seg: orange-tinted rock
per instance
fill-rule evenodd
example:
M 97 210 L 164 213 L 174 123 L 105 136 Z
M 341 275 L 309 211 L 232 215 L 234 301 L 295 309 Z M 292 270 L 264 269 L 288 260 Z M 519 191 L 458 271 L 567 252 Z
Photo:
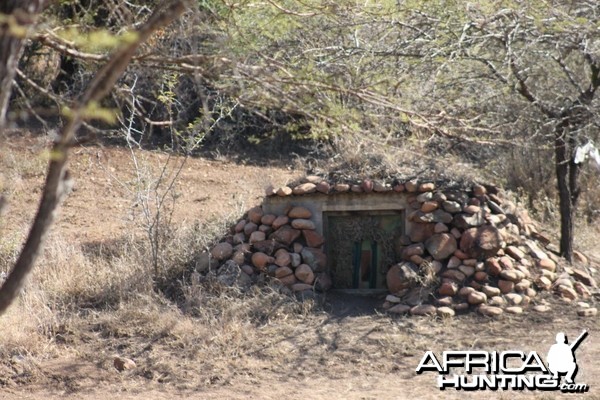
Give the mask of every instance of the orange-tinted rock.
M 261 220 L 264 214 L 262 208 L 259 206 L 251 208 L 248 212 L 248 219 L 252 222 L 258 225 L 259 224 L 261 223 Z
M 308 284 L 312 284 L 314 281 L 315 277 L 314 273 L 310 267 L 311 266 L 305 265 L 307 264 L 302 264 L 296 268 L 295 273 L 296 278 L 302 282 Z
M 267 255 L 267 254 L 261 252 L 257 252 L 252 254 L 251 260 L 253 265 L 257 268 L 261 270 L 264 270 L 268 264 L 273 262 L 274 258 Z
M 293 228 L 288 225 L 285 225 L 280 228 L 270 235 L 270 239 L 271 238 L 289 247 L 293 242 L 299 238 L 301 231 Z
M 515 283 L 511 281 L 503 280 L 499 280 L 498 283 L 498 287 L 504 295 L 505 294 L 512 292 L 514 289 Z
M 317 248 L 324 244 L 325 238 L 314 230 L 302 230 L 302 234 L 305 240 L 308 247 Z
M 312 216 L 312 212 L 308 209 L 304 207 L 298 206 L 292 208 L 291 209 L 288 213 L 288 217 L 292 219 L 300 218 L 301 219 L 310 219 Z
M 284 277 L 288 276 L 294 273 L 291 268 L 287 267 L 279 267 L 275 272 L 275 277 L 280 279 Z
M 271 227 L 276 230 L 285 225 L 288 224 L 289 220 L 290 219 L 286 216 L 277 216 L 275 220 L 271 223 Z
M 306 194 L 313 193 L 316 191 L 316 185 L 313 183 L 308 182 L 299 185 L 295 187 L 291 192 L 295 195 L 302 195 Z
M 314 230 L 316 227 L 313 221 L 312 221 L 308 219 L 295 219 L 291 221 L 291 226 L 296 229 L 305 230 Z
M 276 194 L 281 197 L 283 197 L 291 195 L 293 191 L 290 187 L 286 186 L 282 186 L 284 187 L 281 187 L 276 190 Z

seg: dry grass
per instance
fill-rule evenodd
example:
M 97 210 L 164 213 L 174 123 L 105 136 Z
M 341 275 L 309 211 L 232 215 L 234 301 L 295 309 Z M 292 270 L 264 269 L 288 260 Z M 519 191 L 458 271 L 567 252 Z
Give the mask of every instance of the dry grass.
M 191 392 L 215 390 L 205 398 L 282 398 L 327 398 L 333 391 L 342 397 L 355 398 L 354 391 L 367 393 L 364 397 L 438 397 L 431 377 L 415 377 L 414 369 L 425 350 L 482 348 L 492 350 L 522 348 L 546 352 L 555 331 L 564 330 L 574 334 L 585 327 L 592 332 L 581 359 L 583 376 L 590 383 L 598 369 L 593 366 L 600 346 L 594 346 L 598 323 L 593 319 L 574 319 L 573 309 L 557 302 L 554 314 L 530 314 L 493 320 L 470 314 L 451 319 L 400 317 L 378 314 L 350 316 L 338 313 L 328 305 L 312 301 L 299 302 L 266 284 L 245 292 L 221 286 L 210 280 L 199 282 L 192 273 L 198 253 L 213 244 L 244 211 L 237 199 L 219 217 L 161 227 L 160 270 L 152 269 L 150 247 L 140 232 L 139 220 L 131 220 L 129 235 L 87 243 L 62 236 L 58 229 L 48 238 L 46 250 L 18 301 L 0 321 L 0 386 L 31 388 L 37 384 L 79 395 L 91 390 L 103 399 L 108 393 L 126 391 L 142 393 L 152 389 Z M 427 156 L 419 146 L 393 149 L 351 137 L 341 147 L 344 151 L 330 164 L 314 164 L 315 172 L 328 170 L 384 178 L 387 171 L 399 171 L 406 176 L 431 174 L 435 179 L 442 170 L 466 180 L 474 179 L 475 170 L 452 156 L 442 159 Z M 0 227 L 0 272 L 6 272 L 14 262 L 26 230 L 26 224 Z M 598 227 L 584 223 L 578 231 L 578 246 L 586 250 L 597 250 Z M 116 354 L 134 359 L 139 367 L 119 375 L 111 365 Z M 22 166 L 20 171 L 6 170 L 31 186 L 36 166 Z M 537 399 L 558 397 L 553 395 L 538 395 Z M 264 173 L 255 178 L 263 183 Z M 514 398 L 500 393 L 498 398 Z

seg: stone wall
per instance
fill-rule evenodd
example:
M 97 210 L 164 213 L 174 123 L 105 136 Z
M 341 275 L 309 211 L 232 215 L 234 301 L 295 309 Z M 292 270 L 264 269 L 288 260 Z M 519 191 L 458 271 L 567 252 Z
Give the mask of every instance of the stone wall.
M 504 313 L 521 313 L 527 309 L 545 313 L 551 308 L 539 296 L 539 292 L 552 292 L 565 301 L 576 303 L 578 313 L 583 316 L 595 315 L 597 309 L 580 300 L 590 301 L 597 285 L 585 263 L 573 266 L 566 264 L 553 253 L 550 240 L 538 231 L 538 227 L 525 210 L 518 207 L 498 188 L 490 185 L 455 186 L 410 180 L 405 182 L 383 183 L 370 180 L 348 183 L 333 183 L 311 175 L 294 187 L 268 188 L 263 205 L 252 209 L 232 228 L 230 234 L 205 255 L 201 270 L 210 269 L 222 283 L 244 286 L 269 279 L 287 291 L 305 294 L 331 289 L 331 278 L 328 273 L 327 248 L 324 235 L 323 213 L 329 211 L 403 210 L 406 219 L 405 230 L 394 242 L 395 263 L 390 265 L 385 278 L 390 293 L 382 307 L 394 313 L 453 315 L 457 312 L 473 310 L 487 316 L 498 316 Z

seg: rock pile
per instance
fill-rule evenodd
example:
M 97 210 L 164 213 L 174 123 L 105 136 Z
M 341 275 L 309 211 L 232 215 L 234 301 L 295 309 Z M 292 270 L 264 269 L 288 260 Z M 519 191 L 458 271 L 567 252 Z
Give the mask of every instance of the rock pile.
M 537 299 L 540 291 L 552 291 L 565 301 L 577 303 L 579 316 L 593 316 L 598 310 L 581 301 L 591 299 L 593 290 L 598 287 L 595 280 L 583 267 L 561 266 L 561 260 L 545 247 L 551 242 L 538 229 L 526 210 L 519 208 L 496 187 L 488 185 L 473 185 L 470 189 L 437 188 L 435 183 L 412 180 L 390 184 L 369 180 L 351 183 L 332 183 L 314 176 L 293 187 L 267 188 L 267 196 L 333 195 L 346 192 L 360 193 L 391 192 L 404 193 L 409 208 L 405 210 L 409 228 L 394 244 L 397 264 L 390 266 L 385 279 L 391 295 L 387 296 L 384 306 L 389 312 L 448 317 L 459 311 L 474 310 L 486 316 L 497 316 L 507 313 L 517 314 L 528 308 L 540 312 L 550 311 L 550 307 Z M 293 292 L 323 291 L 331 288 L 331 280 L 326 271 L 325 238 L 317 232 L 312 212 L 306 208 L 289 206 L 282 215 L 264 214 L 262 207 L 254 207 L 232 228 L 229 235 L 204 256 L 204 270 L 213 263 L 218 280 L 225 284 L 246 285 L 270 277 Z M 585 256 L 578 254 L 584 262 Z
M 291 207 L 282 215 L 265 214 L 261 207 L 254 207 L 248 211 L 247 215 L 238 221 L 224 241 L 214 246 L 210 252 L 209 261 L 219 266 L 216 272 L 217 279 L 223 284 L 244 286 L 263 279 L 267 276 L 277 280 L 280 284 L 294 292 L 300 292 L 317 290 L 324 291 L 331 287 L 330 277 L 325 272 L 327 262 L 323 246 L 325 239 L 315 229 L 311 211 L 303 207 Z
M 543 249 L 540 243 L 550 243 L 539 231 L 527 212 L 505 198 L 498 188 L 492 186 L 474 185 L 470 191 L 450 190 L 436 190 L 432 185 L 404 186 L 412 189 L 407 201 L 411 209 L 407 217 L 412 223 L 407 235 L 398 239 L 396 251 L 403 261 L 391 267 L 387 275 L 387 284 L 391 294 L 383 307 L 394 313 L 431 314 L 447 317 L 458 311 L 473 309 L 486 316 L 498 316 L 507 313 L 519 314 L 532 303 L 540 291 L 553 291 L 567 302 L 591 299 L 591 288 L 597 288 L 595 280 L 583 268 L 557 267 L 561 260 L 551 252 Z M 437 279 L 431 290 L 424 293 L 419 277 L 432 272 Z M 596 309 L 585 303 L 580 303 L 578 315 L 595 315 Z M 538 312 L 549 311 L 549 307 L 531 307 Z M 434 303 L 425 307 L 426 302 Z

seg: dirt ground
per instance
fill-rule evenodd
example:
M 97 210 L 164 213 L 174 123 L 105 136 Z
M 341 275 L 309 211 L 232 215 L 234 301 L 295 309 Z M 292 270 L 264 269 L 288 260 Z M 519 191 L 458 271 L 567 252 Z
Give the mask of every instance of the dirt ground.
M 598 384 L 600 380 L 600 334 L 597 318 L 585 319 L 577 317 L 571 306 L 555 302 L 555 312 L 548 314 L 531 313 L 494 320 L 470 314 L 447 320 L 424 317 L 397 317 L 381 314 L 378 309 L 382 299 L 367 299 L 331 294 L 317 312 L 307 316 L 287 335 L 266 338 L 259 351 L 241 352 L 227 362 L 228 368 L 218 371 L 192 371 L 206 380 L 202 382 L 182 380 L 163 382 L 158 379 L 147 379 L 139 372 L 149 367 L 141 356 L 135 369 L 120 373 L 110 366 L 110 354 L 97 354 L 96 358 L 84 357 L 85 336 L 77 346 L 66 344 L 64 355 L 36 361 L 37 379 L 0 387 L 0 399 L 106 399 L 162 399 L 185 398 L 212 399 L 346 399 L 489 398 L 512 399 L 529 398 L 544 399 L 573 398 L 600 399 Z M 569 395 L 541 392 L 463 392 L 452 390 L 438 391 L 434 373 L 418 375 L 414 371 L 426 351 L 485 349 L 490 351 L 519 350 L 526 352 L 536 350 L 544 359 L 558 332 L 564 332 L 571 338 L 577 337 L 584 328 L 590 333 L 577 351 L 579 370 L 576 381 L 590 384 L 590 390 L 587 394 Z M 136 183 L 130 150 L 121 148 L 87 146 L 74 149 L 70 163 L 76 189 L 63 205 L 55 230 L 66 238 L 83 243 L 99 242 L 127 234 L 131 227 L 132 213 L 139 212 L 134 187 Z M 181 224 L 240 215 L 248 208 L 259 203 L 265 187 L 270 184 L 281 185 L 298 178 L 302 173 L 292 161 L 275 166 L 237 165 L 225 160 L 194 158 L 187 161 L 181 173 L 174 223 Z M 33 136 L 9 137 L 0 148 L 0 184 L 14 201 L 4 221 L 5 226 L 24 227 L 33 216 L 40 193 L 45 165 L 43 153 L 45 141 Z M 140 163 L 158 170 L 168 156 L 157 152 L 136 152 Z M 125 339 L 116 337 L 105 340 L 108 346 Z

